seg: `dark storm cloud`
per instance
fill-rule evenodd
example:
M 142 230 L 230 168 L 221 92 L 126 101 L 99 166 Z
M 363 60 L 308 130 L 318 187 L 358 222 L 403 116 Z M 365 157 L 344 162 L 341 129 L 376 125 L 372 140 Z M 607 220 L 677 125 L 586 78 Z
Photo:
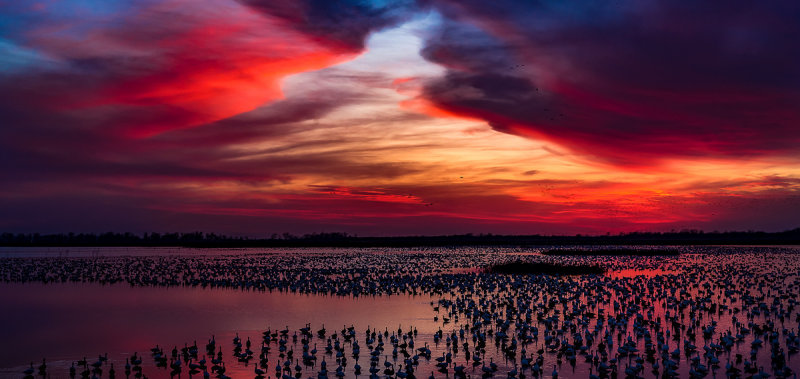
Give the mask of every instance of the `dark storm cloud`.
M 324 43 L 348 50 L 360 51 L 364 48 L 365 40 L 370 33 L 395 25 L 412 17 L 418 8 L 413 0 L 382 1 L 347 0 L 311 0 L 289 1 L 254 0 L 242 0 L 242 2 L 271 16 L 281 19 L 291 27 Z
M 484 119 L 499 131 L 551 139 L 577 151 L 624 165 L 648 164 L 662 158 L 680 156 L 728 156 L 796 153 L 800 134 L 800 47 L 794 37 L 800 34 L 800 4 L 787 1 L 760 3 L 741 1 L 726 2 L 662 1 L 636 2 L 539 2 L 499 1 L 489 4 L 477 1 L 432 1 L 448 20 L 428 42 L 423 56 L 450 69 L 445 77 L 428 83 L 425 96 L 439 107 L 457 114 Z

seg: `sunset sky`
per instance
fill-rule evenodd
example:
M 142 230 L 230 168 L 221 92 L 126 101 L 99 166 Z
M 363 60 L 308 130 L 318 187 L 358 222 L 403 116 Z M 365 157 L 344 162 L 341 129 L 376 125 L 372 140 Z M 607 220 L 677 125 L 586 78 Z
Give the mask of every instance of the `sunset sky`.
M 279 233 L 345 232 L 366 235 L 481 233 L 520 234 L 590 234 L 691 229 L 784 231 L 800 224 L 800 1 L 627 0 L 607 1 L 418 0 L 330 1 L 220 0 L 47 0 L 0 2 L 0 232 L 203 231 L 255 237 Z

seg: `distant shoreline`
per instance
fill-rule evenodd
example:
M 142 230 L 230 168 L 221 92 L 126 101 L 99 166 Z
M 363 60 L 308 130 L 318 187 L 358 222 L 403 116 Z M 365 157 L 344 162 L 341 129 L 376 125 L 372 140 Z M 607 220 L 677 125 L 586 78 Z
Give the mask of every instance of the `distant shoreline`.
M 711 232 L 693 231 L 662 233 L 632 233 L 616 235 L 586 236 L 580 235 L 568 236 L 515 235 L 473 234 L 434 236 L 362 237 L 339 233 L 321 233 L 296 236 L 287 234 L 265 238 L 230 237 L 211 233 L 147 233 L 140 235 L 128 233 L 78 234 L 22 234 L 0 233 L 0 247 L 177 247 L 210 248 L 297 247 L 402 247 L 407 248 L 422 247 L 473 246 L 603 246 L 645 246 L 649 245 L 670 246 L 707 245 L 728 246 L 787 246 L 800 245 L 800 228 L 782 232 Z

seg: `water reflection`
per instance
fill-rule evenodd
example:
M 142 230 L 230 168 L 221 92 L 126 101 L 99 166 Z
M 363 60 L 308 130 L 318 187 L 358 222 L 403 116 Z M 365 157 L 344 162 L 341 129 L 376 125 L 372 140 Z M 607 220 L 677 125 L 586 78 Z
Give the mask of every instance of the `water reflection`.
M 607 274 L 614 278 L 631 278 L 639 276 L 642 276 L 650 278 L 657 276 L 668 275 L 675 275 L 679 273 L 678 271 L 671 271 L 659 269 L 648 269 L 644 270 L 640 269 L 623 269 L 621 270 L 611 271 Z
M 537 248 L 483 248 L 387 250 L 355 249 L 278 251 L 255 249 L 239 253 L 211 251 L 204 255 L 169 252 L 162 255 L 61 257 L 0 259 L 0 301 L 14 311 L 0 314 L 3 341 L 12 341 L 15 350 L 0 357 L 0 365 L 9 377 L 20 377 L 30 360 L 48 357 L 47 375 L 66 375 L 72 362 L 86 358 L 86 365 L 77 369 L 91 375 L 91 363 L 96 362 L 107 378 L 112 362 L 120 376 L 135 351 L 142 356 L 142 372 L 149 377 L 189 376 L 192 364 L 213 376 L 302 378 L 342 376 L 436 377 L 547 376 L 643 376 L 770 375 L 788 377 L 798 370 L 798 290 L 800 286 L 800 256 L 795 249 L 713 247 L 688 247 L 678 256 L 541 256 Z M 492 275 L 481 269 L 489 264 L 520 261 L 602 265 L 609 270 L 608 276 Z M 205 351 L 212 334 L 215 344 Z M 317 333 L 325 325 L 326 334 Z
M 70 363 L 83 357 L 93 358 L 107 352 L 118 369 L 124 366 L 124 358 L 134 352 L 147 353 L 156 343 L 168 348 L 194 342 L 203 343 L 214 334 L 221 341 L 229 342 L 237 332 L 243 338 L 261 341 L 263 331 L 269 328 L 298 330 L 309 323 L 334 329 L 353 325 L 362 331 L 369 327 L 394 328 L 415 326 L 422 334 L 431 335 L 437 330 L 430 316 L 431 296 L 407 296 L 345 297 L 221 289 L 210 290 L 182 287 L 156 287 L 138 288 L 125 285 L 98 285 L 71 283 L 43 284 L 0 284 L 0 301 L 9 312 L 0 312 L 0 341 L 14 341 L 14 348 L 0 355 L 0 367 L 7 367 L 1 373 L 17 378 L 27 362 L 36 357 L 47 357 L 54 372 L 66 373 Z M 229 353 L 231 348 L 225 343 L 225 350 Z M 242 372 L 233 366 L 231 372 Z

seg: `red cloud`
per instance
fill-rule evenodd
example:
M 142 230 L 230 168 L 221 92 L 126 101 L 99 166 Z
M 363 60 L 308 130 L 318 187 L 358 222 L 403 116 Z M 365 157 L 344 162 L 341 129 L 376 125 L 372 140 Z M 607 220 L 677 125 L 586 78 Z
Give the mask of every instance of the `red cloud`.
M 38 105 L 105 119 L 106 126 L 133 138 L 149 137 L 171 130 L 196 126 L 223 119 L 252 110 L 266 103 L 281 98 L 280 81 L 288 75 L 322 68 L 353 58 L 357 51 L 334 48 L 317 44 L 307 36 L 247 6 L 234 3 L 213 12 L 208 5 L 187 6 L 172 0 L 136 10 L 134 14 L 118 15 L 113 24 L 103 23 L 85 25 L 81 34 L 57 33 L 55 25 L 40 25 L 27 32 L 27 44 L 64 61 L 65 67 L 55 75 L 68 83 L 70 88 L 51 88 L 64 95 L 56 97 L 47 96 L 48 102 Z M 42 78 L 38 84 L 40 93 L 48 90 L 49 82 Z

